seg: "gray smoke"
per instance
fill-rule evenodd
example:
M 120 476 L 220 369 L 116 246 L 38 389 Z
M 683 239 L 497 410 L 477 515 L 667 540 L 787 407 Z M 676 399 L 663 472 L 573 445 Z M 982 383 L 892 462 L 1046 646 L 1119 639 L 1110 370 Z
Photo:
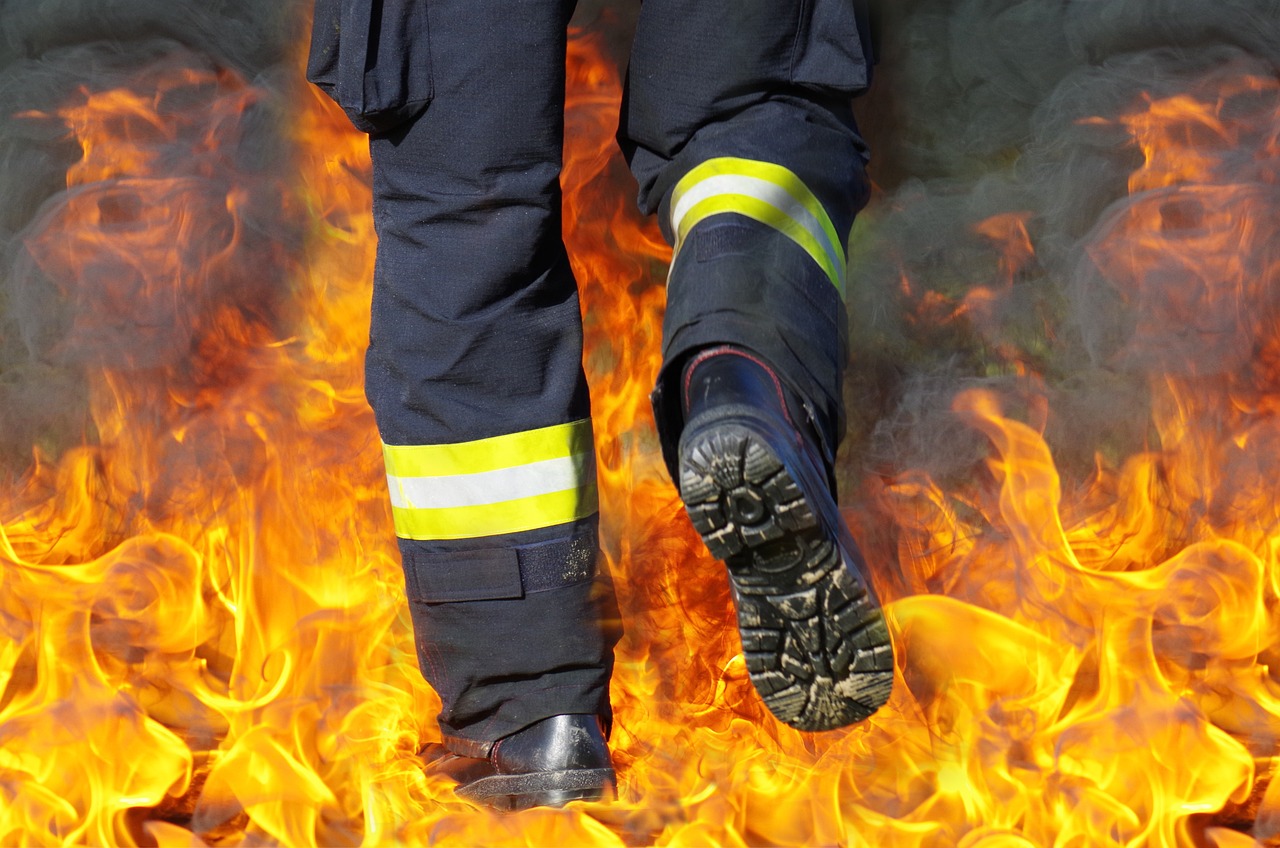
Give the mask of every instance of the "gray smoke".
M 232 0 L 199 3 L 175 0 L 0 0 L 0 225 L 0 479 L 21 472 L 30 461 L 33 444 L 53 454 L 93 436 L 86 408 L 87 375 L 102 367 L 149 373 L 147 380 L 189 358 L 204 329 L 203 317 L 220 302 L 236 302 L 252 320 L 269 321 L 271 293 L 279 290 L 289 232 L 278 225 L 268 184 L 251 196 L 231 221 L 224 200 L 235 179 L 281 173 L 288 154 L 276 121 L 293 76 L 290 60 L 301 40 L 300 6 Z M 92 94 L 123 88 L 146 94 L 165 74 L 200 73 L 205 83 L 171 87 L 156 97 L 155 108 L 175 134 L 138 135 L 134 143 L 157 161 L 154 171 L 178 181 L 168 191 L 160 181 L 107 180 L 68 190 L 66 169 L 81 158 L 81 148 L 55 112 Z M 68 218 L 92 210 L 103 232 L 127 235 L 140 230 L 162 204 L 170 204 L 184 238 L 174 245 L 172 268 L 142 268 L 128 252 L 93 251 L 71 237 L 60 245 L 54 235 Z M 219 160 L 189 156 L 201 132 L 209 131 L 210 78 L 229 73 L 253 84 L 257 94 Z M 143 282 L 158 270 L 172 285 L 225 245 L 233 228 L 248 242 L 228 266 L 208 275 L 194 290 L 177 283 L 167 294 Z M 74 248 L 90 254 L 90 263 L 73 275 L 58 258 Z M 187 382 L 203 379 L 189 372 Z
M 1213 281 L 1193 280 L 1175 256 L 1148 255 L 1155 268 L 1139 291 L 1125 291 L 1099 250 L 1118 241 L 1116 228 L 1138 210 L 1157 209 L 1165 231 L 1192 238 L 1209 228 L 1214 199 L 1171 190 L 1128 197 L 1128 179 L 1144 160 L 1118 118 L 1148 102 L 1185 92 L 1211 97 L 1217 85 L 1249 74 L 1273 81 L 1280 66 L 1280 4 L 1271 0 L 963 0 L 918 0 L 884 5 L 882 57 L 877 86 L 859 106 L 861 125 L 873 144 L 873 177 L 881 192 L 856 226 L 852 275 L 858 281 L 850 305 L 854 351 L 847 392 L 852 424 L 847 478 L 857 479 L 860 465 L 887 474 L 922 468 L 947 484 L 970 480 L 988 445 L 948 410 L 957 391 L 981 385 L 1005 396 L 1008 414 L 1033 422 L 1046 414 L 1045 434 L 1067 479 L 1088 473 L 1095 450 L 1116 459 L 1151 444 L 1148 382 L 1156 372 L 1209 379 L 1238 370 L 1252 354 L 1267 315 L 1275 318 L 1275 297 L 1262 285 L 1210 307 L 1204 291 Z M 1238 261 L 1258 271 L 1275 265 L 1274 224 L 1280 217 L 1277 187 L 1257 166 L 1257 152 L 1276 134 L 1274 93 L 1258 106 L 1257 136 L 1240 140 L 1242 151 L 1216 175 L 1215 183 L 1249 186 L 1258 209 L 1239 223 Z M 1023 222 L 1035 255 L 1007 270 L 1000 261 L 1004 230 L 979 225 L 997 216 L 1013 216 Z M 998 295 L 955 311 L 980 286 Z

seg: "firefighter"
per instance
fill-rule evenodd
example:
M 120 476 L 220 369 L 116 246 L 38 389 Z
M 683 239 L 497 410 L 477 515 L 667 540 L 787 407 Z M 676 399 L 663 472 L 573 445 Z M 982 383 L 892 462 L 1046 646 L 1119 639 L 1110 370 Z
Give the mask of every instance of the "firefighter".
M 605 797 L 615 785 L 607 744 L 612 649 L 596 593 L 597 493 L 577 289 L 561 237 L 561 169 L 566 31 L 575 0 L 317 0 L 308 73 L 370 137 L 377 247 L 366 389 L 379 426 L 421 670 L 443 701 L 439 721 L 445 755 L 434 764 L 457 777 L 459 794 L 501 810 Z M 657 217 L 673 249 L 663 341 L 664 364 L 653 398 L 665 460 L 694 524 L 713 555 L 727 563 L 748 670 L 764 702 L 780 720 L 803 730 L 827 730 L 862 720 L 886 701 L 891 683 L 893 653 L 862 559 L 836 510 L 832 467 L 842 428 L 841 384 L 846 352 L 846 236 L 867 195 L 866 148 L 854 124 L 849 100 L 870 82 L 866 18 L 857 0 L 647 0 L 639 13 L 618 138 L 639 185 L 639 206 Z

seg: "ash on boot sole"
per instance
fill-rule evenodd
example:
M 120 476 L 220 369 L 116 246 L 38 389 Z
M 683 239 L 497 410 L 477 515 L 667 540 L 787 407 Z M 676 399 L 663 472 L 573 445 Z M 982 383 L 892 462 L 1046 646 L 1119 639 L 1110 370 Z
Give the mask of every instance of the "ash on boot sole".
M 743 423 L 721 423 L 690 431 L 681 446 L 680 491 L 691 521 L 713 555 L 726 563 L 732 587 L 745 659 L 751 680 L 768 708 L 780 721 L 803 731 L 831 730 L 866 719 L 887 701 L 892 687 L 894 657 L 886 623 L 875 597 L 851 565 L 844 562 L 834 529 L 829 530 L 778 453 L 758 431 Z

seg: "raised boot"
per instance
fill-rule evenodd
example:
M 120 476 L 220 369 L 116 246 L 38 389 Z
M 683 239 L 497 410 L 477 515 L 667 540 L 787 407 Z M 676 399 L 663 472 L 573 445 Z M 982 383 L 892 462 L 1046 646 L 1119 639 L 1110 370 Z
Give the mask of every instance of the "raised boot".
M 865 719 L 886 702 L 892 688 L 893 656 L 887 626 L 861 554 L 842 519 L 829 484 L 830 471 L 797 403 L 767 364 L 745 350 L 719 346 L 699 353 L 685 368 L 681 385 L 685 424 L 678 447 L 680 493 L 692 522 L 713 555 L 727 564 L 746 663 L 752 681 L 767 707 L 782 722 L 804 731 L 832 730 Z

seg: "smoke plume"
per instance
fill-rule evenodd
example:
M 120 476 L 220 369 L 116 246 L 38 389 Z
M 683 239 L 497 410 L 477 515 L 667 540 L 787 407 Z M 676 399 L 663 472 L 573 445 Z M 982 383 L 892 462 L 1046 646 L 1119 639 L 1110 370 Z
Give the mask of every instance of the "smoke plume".
M 1239 138 L 1224 138 L 1205 123 L 1188 145 L 1209 152 L 1233 151 L 1198 192 L 1161 187 L 1129 192 L 1129 177 L 1144 164 L 1144 154 L 1121 117 L 1164 99 L 1190 94 L 1214 102 L 1241 78 L 1274 80 L 1280 61 L 1280 4 L 1266 0 L 1205 4 L 1190 0 L 968 0 L 960 3 L 920 1 L 884 5 L 878 85 L 859 107 L 862 126 L 873 144 L 873 176 L 881 192 L 855 228 L 850 311 L 854 349 L 847 391 L 853 423 L 850 458 L 885 474 L 924 468 L 939 480 L 962 481 L 971 474 L 987 443 L 950 412 L 956 393 L 977 386 L 1000 390 L 1015 417 L 1039 422 L 1066 477 L 1087 474 L 1096 451 L 1114 458 L 1151 446 L 1149 381 L 1169 373 L 1210 381 L 1235 371 L 1249 358 L 1275 311 L 1275 221 L 1280 219 L 1274 156 L 1274 92 L 1233 97 L 1219 117 L 1223 125 L 1243 128 Z M 1224 225 L 1241 229 L 1231 243 L 1240 291 L 1212 298 L 1228 281 L 1202 280 L 1177 255 L 1152 253 L 1144 280 L 1126 279 L 1114 256 L 1118 227 L 1150 206 L 1162 217 L 1163 232 L 1191 242 Z M 1213 188 L 1240 187 L 1256 201 L 1235 224 L 1212 220 Z
M 86 399 L 86 375 L 103 367 L 147 374 L 143 379 L 167 381 L 191 359 L 212 309 L 231 301 L 263 321 L 281 295 L 282 270 L 293 235 L 273 212 L 270 182 L 244 178 L 285 174 L 288 151 L 277 130 L 286 92 L 293 85 L 291 57 L 302 39 L 297 7 L 241 2 L 194 3 L 159 0 L 0 1 L 0 195 L 6 199 L 0 210 L 0 477 L 21 473 L 36 446 L 51 455 L 94 436 Z M 80 107 L 113 90 L 131 91 L 155 109 L 161 125 L 127 126 L 132 152 L 167 180 L 138 180 L 119 175 L 68 185 L 68 171 L 83 155 L 60 110 Z M 201 152 L 201 135 L 225 132 L 209 109 L 216 91 L 232 77 L 252 83 L 253 101 L 235 122 L 237 137 L 230 149 Z M 94 242 L 97 237 L 138 235 L 159 225 L 175 236 L 169 268 L 140 268 L 138 256 Z M 234 250 L 231 261 L 210 274 L 196 272 L 235 236 L 258 243 Z M 232 211 L 224 200 L 237 182 L 262 187 Z M 190 279 L 175 292 L 148 285 L 146 279 Z M 92 258 L 74 270 L 65 261 L 75 250 Z M 186 74 L 187 84 L 155 88 L 162 81 Z

